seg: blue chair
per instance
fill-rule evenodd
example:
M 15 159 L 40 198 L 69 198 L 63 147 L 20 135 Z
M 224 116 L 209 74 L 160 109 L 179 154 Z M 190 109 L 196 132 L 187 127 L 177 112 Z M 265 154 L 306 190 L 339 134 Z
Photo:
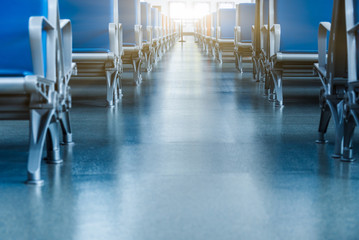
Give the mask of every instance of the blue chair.
M 59 20 L 57 0 L 35 0 L 31 1 L 21 0 L 13 0 L 3 4 L 0 10 L 0 102 L 0 120 L 30 120 L 30 135 L 27 171 L 28 177 L 27 183 L 39 185 L 43 183 L 41 179 L 41 160 L 45 141 L 47 141 L 47 161 L 54 164 L 62 162 L 60 154 L 59 123 L 70 126 L 70 122 L 63 118 L 68 112 L 68 88 L 67 84 L 74 66 L 71 60 L 71 23 L 67 20 Z M 62 130 L 70 136 L 63 135 L 66 144 L 71 138 L 70 128 Z
M 318 63 L 314 63 L 314 68 L 322 83 L 322 88 L 320 94 L 320 99 L 321 115 L 319 127 L 319 136 L 317 143 L 322 144 L 326 143 L 325 137 L 330 119 L 333 118 L 335 124 L 336 136 L 333 158 L 341 158 L 342 154 L 342 143 L 344 122 L 343 119 L 343 113 L 344 94 L 347 90 L 347 68 L 347 45 L 345 27 L 345 5 L 344 1 L 334 0 L 332 22 L 321 22 L 319 26 L 318 37 Z
M 142 50 L 143 44 L 142 37 L 141 14 L 141 8 L 139 0 L 119 0 L 119 18 L 123 25 L 123 37 L 124 41 L 123 46 L 124 54 L 122 59 L 124 64 L 132 64 L 133 76 L 134 82 L 138 85 L 140 85 L 142 81 L 141 67 L 142 63 Z
M 220 64 L 224 63 L 223 62 L 223 53 L 227 53 L 226 57 L 234 58 L 233 48 L 234 50 L 234 28 L 236 24 L 236 9 L 234 8 L 232 9 L 218 9 L 218 13 L 217 20 L 218 18 L 217 27 L 217 34 L 216 53 L 216 57 Z
M 270 89 L 279 107 L 283 105 L 283 75 L 285 75 L 287 80 L 294 78 L 300 78 L 315 79 L 313 72 L 313 64 L 318 61 L 318 49 L 317 40 L 318 34 L 317 30 L 321 21 L 330 21 L 332 14 L 333 0 L 319 0 L 315 1 L 309 0 L 294 1 L 280 0 L 270 0 L 270 12 L 269 17 L 270 35 L 270 50 L 269 48 L 271 81 L 273 82 L 274 88 Z
M 176 40 L 175 37 L 175 22 L 173 21 L 174 20 L 169 18 L 169 27 L 170 35 L 169 33 L 170 37 L 170 46 L 171 48 L 174 44 Z
M 212 15 L 211 19 L 212 23 L 210 24 L 212 25 L 211 32 L 211 43 L 210 48 L 211 54 L 214 58 L 215 57 L 215 53 L 216 39 L 217 22 L 217 12 L 214 12 L 210 14 Z
M 199 38 L 200 26 L 199 28 L 200 23 L 198 19 L 195 23 L 195 43 L 199 43 Z
M 236 61 L 236 66 L 239 71 L 243 74 L 243 57 L 252 57 L 253 48 L 252 47 L 252 27 L 255 23 L 255 13 L 256 3 L 243 3 L 236 5 L 236 16 L 235 39 L 235 46 L 234 50 Z
M 160 45 L 159 52 L 159 57 L 160 59 L 163 55 L 165 51 L 164 47 L 165 45 L 165 41 L 164 37 L 165 37 L 164 33 L 163 22 L 163 14 L 161 12 L 161 7 L 157 7 L 158 9 L 158 16 L 159 32 Z
M 263 0 L 258 0 L 257 2 L 256 0 L 255 15 L 255 24 L 252 28 L 252 33 L 253 37 L 252 38 L 253 52 L 252 56 L 253 70 L 253 77 L 258 83 L 260 80 L 260 66 L 259 62 L 261 50 L 261 44 L 260 46 L 261 40 L 260 32 L 261 24 L 261 14 L 260 16 L 261 10 L 261 2 L 263 5 Z
M 141 2 L 141 22 L 143 33 L 142 32 L 143 40 L 143 45 L 142 52 L 144 60 L 145 67 L 147 72 L 150 72 L 152 69 L 152 56 L 154 51 L 152 46 L 153 44 L 152 40 L 153 41 L 152 37 L 153 33 L 153 30 L 151 22 L 152 18 L 151 17 L 151 6 L 149 3 L 145 2 Z
M 346 161 L 353 161 L 352 144 L 355 127 L 359 125 L 359 64 L 359 49 L 358 45 L 359 20 L 359 0 L 345 0 L 346 32 L 345 36 L 347 37 L 347 52 L 348 74 L 348 88 L 346 94 L 344 104 L 344 109 L 348 110 L 349 114 L 345 114 L 343 120 L 343 139 L 342 152 L 341 160 Z
M 270 81 L 271 77 L 269 73 L 270 60 L 269 51 L 269 0 L 258 0 L 257 4 L 259 4 L 259 12 L 257 12 L 259 20 L 259 52 L 256 52 L 257 56 L 256 68 L 257 76 L 256 81 L 265 81 L 265 85 L 264 87 L 266 91 L 264 92 L 267 94 L 271 88 L 272 81 Z M 269 95 L 269 97 L 273 97 L 273 95 Z
M 166 53 L 167 52 L 169 48 L 168 33 L 168 17 L 166 15 L 162 14 L 162 20 L 163 36 L 163 53 Z
M 122 71 L 121 54 L 122 56 L 122 27 L 119 22 L 117 9 L 117 0 L 93 1 L 90 3 L 86 0 L 60 0 L 60 8 L 61 14 L 72 21 L 74 37 L 73 40 L 73 60 L 77 63 L 79 74 L 72 80 L 102 80 L 106 79 L 107 93 L 107 105 L 111 107 L 118 101 L 121 96 L 120 82 L 120 75 Z
M 154 50 L 153 56 L 153 60 L 156 64 L 157 63 L 159 59 L 158 52 L 160 44 L 159 41 L 159 33 L 158 14 L 158 9 L 153 7 L 151 9 L 151 20 L 153 36 L 153 44 L 152 46 Z
M 202 49 L 204 51 L 206 51 L 206 34 L 207 30 L 206 21 L 206 16 L 203 16 L 201 20 L 201 36 L 200 34 Z
M 211 54 L 211 44 L 212 36 L 211 38 L 212 22 L 212 14 L 209 14 L 204 17 L 205 21 L 205 33 L 204 38 L 205 36 L 205 50 L 206 54 Z

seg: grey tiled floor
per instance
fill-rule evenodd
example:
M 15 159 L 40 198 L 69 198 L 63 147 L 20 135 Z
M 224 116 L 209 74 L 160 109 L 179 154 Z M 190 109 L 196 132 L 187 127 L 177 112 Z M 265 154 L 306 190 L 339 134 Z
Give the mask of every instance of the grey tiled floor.
M 284 239 L 359 239 L 359 163 L 345 164 L 330 158 L 333 147 L 332 141 L 324 147 L 314 144 L 320 111 L 317 102 L 318 86 L 303 88 L 293 84 L 285 90 L 285 107 L 279 110 L 265 99 L 258 84 L 253 81 L 250 71 L 241 75 L 230 65 L 218 66 L 213 60 L 202 53 L 189 37 L 184 45 L 177 44 L 148 75 L 144 73 L 144 81 L 141 87 L 136 88 L 129 79 L 125 81 L 123 101 L 114 109 L 103 108 L 105 96 L 103 86 L 73 84 L 74 106 L 72 112 L 75 146 L 63 148 L 64 165 L 56 166 L 43 164 L 42 173 L 45 185 L 40 188 L 25 186 L 28 128 L 26 122 L 1 122 L 0 127 L 0 239 L 44 240 L 69 239 L 173 240 Z M 328 138 L 333 140 L 333 128 L 331 124 Z

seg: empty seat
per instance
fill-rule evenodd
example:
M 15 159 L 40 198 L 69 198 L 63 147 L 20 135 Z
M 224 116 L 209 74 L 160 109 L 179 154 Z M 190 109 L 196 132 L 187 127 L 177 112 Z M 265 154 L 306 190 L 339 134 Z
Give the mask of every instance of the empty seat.
M 64 143 L 70 143 L 73 139 L 68 115 L 68 111 L 71 105 L 69 96 L 68 81 L 72 73 L 74 66 L 71 61 L 71 26 L 68 20 L 59 20 L 57 0 L 35 0 L 31 1 L 15 0 L 2 4 L 0 11 L 0 103 L 0 120 L 30 120 L 29 152 L 27 169 L 28 177 L 27 184 L 42 184 L 40 169 L 43 149 L 46 139 L 47 141 L 47 162 L 52 163 L 61 163 L 60 152 L 59 121 L 63 127 Z
M 315 1 L 309 0 L 296 1 L 276 0 L 270 0 L 270 20 L 270 67 L 271 77 L 270 79 L 273 83 L 273 89 L 275 99 L 279 105 L 283 105 L 283 75 L 286 79 L 295 78 L 306 78 L 313 79 L 313 63 L 318 62 L 318 45 L 317 43 L 318 27 L 321 21 L 331 21 L 333 0 L 319 0 Z
M 236 22 L 236 9 L 232 8 L 234 9 L 218 9 L 217 36 L 216 51 L 216 55 L 217 59 L 221 64 L 223 61 L 223 52 L 227 53 L 226 57 L 230 57 L 233 58 L 234 56 L 233 52 L 234 46 L 234 29 Z
M 158 42 L 159 44 L 157 53 L 159 59 L 163 56 L 164 50 L 164 33 L 162 19 L 161 6 L 154 6 L 158 11 L 158 38 L 159 38 Z
M 211 24 L 211 40 L 210 44 L 211 43 L 210 47 L 211 55 L 214 56 L 215 56 L 216 37 L 217 23 L 217 12 L 214 12 L 210 14 L 212 15 L 211 19 L 212 23 Z
M 260 44 L 261 39 L 260 38 L 261 18 L 260 14 L 261 10 L 261 4 L 264 0 L 257 0 L 256 2 L 255 15 L 255 24 L 252 28 L 252 30 L 253 38 L 252 36 L 253 48 L 252 60 L 253 66 L 253 77 L 258 83 L 260 80 L 260 69 L 259 60 L 261 51 Z
M 343 120 L 343 103 L 347 86 L 347 44 L 345 28 L 345 6 L 344 1 L 339 1 L 335 0 L 334 3 L 332 22 L 321 22 L 319 27 L 318 40 L 318 51 L 319 57 L 318 62 L 313 65 L 321 80 L 323 86 L 320 95 L 321 117 L 319 127 L 319 138 L 317 142 L 321 144 L 326 143 L 325 137 L 330 119 L 334 119 L 336 130 L 336 136 L 335 147 L 333 157 L 340 158 L 342 155 Z M 327 42 L 329 42 L 329 47 L 327 47 Z
M 142 52 L 146 71 L 149 72 L 152 70 L 152 60 L 153 50 L 154 52 L 152 45 L 152 36 L 153 30 L 151 22 L 151 6 L 149 3 L 145 2 L 141 2 L 141 19 L 143 42 Z
M 254 60 L 256 71 L 256 77 L 257 81 L 265 80 L 265 85 L 266 95 L 268 90 L 269 92 L 271 82 L 269 81 L 268 72 L 268 67 L 270 63 L 269 58 L 269 29 L 268 25 L 269 21 L 269 0 L 259 0 L 255 3 L 260 5 L 256 9 L 256 18 L 259 23 L 257 23 L 259 29 L 254 31 L 259 35 L 257 38 L 259 42 L 257 46 L 259 45 L 259 49 L 256 49 L 256 53 Z
M 159 59 L 158 51 L 160 47 L 159 33 L 160 29 L 159 30 L 158 15 L 158 9 L 153 7 L 151 9 L 151 21 L 153 36 L 153 46 L 152 46 L 154 50 L 153 54 L 154 62 L 156 62 L 157 63 Z
M 341 159 L 345 161 L 353 161 L 352 145 L 355 127 L 359 125 L 359 77 L 359 51 L 358 44 L 359 36 L 358 38 L 359 26 L 359 0 L 346 0 L 345 3 L 346 28 L 347 45 L 348 83 L 344 104 L 343 108 L 345 109 L 347 114 L 343 115 L 343 138 L 342 153 Z M 335 63 L 343 64 L 339 62 Z
M 235 39 L 235 51 L 234 49 L 236 60 L 236 66 L 239 71 L 243 73 L 243 66 L 242 62 L 244 57 L 251 57 L 253 49 L 252 46 L 252 27 L 255 23 L 255 3 L 244 3 L 236 5 L 236 16 Z
M 212 53 L 211 52 L 211 43 L 212 37 L 211 39 L 212 22 L 212 14 L 209 14 L 205 16 L 205 37 L 204 35 L 205 41 L 205 52 L 208 54 Z
M 132 64 L 133 78 L 134 82 L 138 85 L 142 82 L 141 66 L 142 62 L 142 49 L 143 45 L 142 38 L 141 13 L 141 8 L 139 0 L 119 0 L 119 19 L 123 26 L 123 46 L 124 54 L 122 59 L 124 64 Z
M 107 96 L 106 100 L 108 106 L 113 106 L 119 99 L 121 95 L 120 82 L 120 76 L 122 69 L 121 59 L 122 51 L 122 26 L 118 22 L 118 11 L 114 9 L 117 7 L 117 0 L 107 0 L 99 2 L 92 1 L 90 5 L 87 0 L 60 0 L 60 9 L 62 16 L 71 19 L 73 26 L 74 37 L 73 38 L 73 60 L 78 64 L 78 75 L 72 80 L 90 81 L 88 80 L 106 80 Z

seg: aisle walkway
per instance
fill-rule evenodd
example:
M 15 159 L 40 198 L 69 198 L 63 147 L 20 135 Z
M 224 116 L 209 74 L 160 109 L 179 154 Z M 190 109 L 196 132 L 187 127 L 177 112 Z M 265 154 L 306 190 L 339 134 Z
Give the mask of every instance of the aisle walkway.
M 74 107 L 72 116 L 76 146 L 64 149 L 64 164 L 60 166 L 43 166 L 44 188 L 32 188 L 21 184 L 25 177 L 27 135 L 23 131 L 26 126 L 25 122 L 5 122 L 1 124 L 0 157 L 0 239 L 45 240 L 67 239 L 82 240 L 100 239 L 143 240 L 195 240 L 282 239 L 357 239 L 359 200 L 359 173 L 358 164 L 343 164 L 330 158 L 333 145 L 323 146 L 315 145 L 319 109 L 316 102 L 317 89 L 313 89 L 306 101 L 300 100 L 297 94 L 289 95 L 285 109 L 277 109 L 261 95 L 259 86 L 252 81 L 250 71 L 241 76 L 231 65 L 218 66 L 211 58 L 204 55 L 190 37 L 184 45 L 178 43 L 159 63 L 151 74 L 145 74 L 142 87 L 135 88 L 130 80 L 125 81 L 123 101 L 114 109 L 103 108 L 103 89 L 89 86 L 85 90 L 74 85 Z M 333 139 L 332 127 L 329 139 Z

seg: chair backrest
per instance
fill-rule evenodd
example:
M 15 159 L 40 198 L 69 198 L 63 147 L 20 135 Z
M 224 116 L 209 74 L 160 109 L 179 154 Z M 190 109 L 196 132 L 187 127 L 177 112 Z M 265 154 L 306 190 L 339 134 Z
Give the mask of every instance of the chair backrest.
M 119 16 L 119 22 L 122 23 L 123 33 L 123 40 L 124 44 L 136 44 L 135 30 L 135 26 L 137 25 L 141 25 L 141 11 L 140 0 L 118 0 Z M 102 3 L 102 1 L 98 1 L 96 2 Z
M 241 41 L 251 41 L 252 39 L 252 27 L 255 23 L 255 10 L 256 4 L 254 3 L 241 3 L 243 4 L 238 4 L 236 7 L 236 24 L 241 27 Z
M 265 26 L 267 26 L 267 30 L 269 27 L 269 1 L 271 0 L 260 0 L 260 31 Z M 265 34 L 264 35 L 261 31 L 260 43 L 260 47 L 262 52 L 263 51 L 268 57 L 267 51 L 269 54 L 269 36 L 270 32 L 269 31 Z
M 151 23 L 153 30 L 153 38 L 159 38 L 158 33 L 156 28 L 158 27 L 158 9 L 152 7 L 151 10 Z
M 220 34 L 219 38 L 222 39 L 234 39 L 234 29 L 236 22 L 236 9 L 234 8 L 231 8 L 227 9 L 219 9 L 218 12 L 218 27 L 219 25 L 221 31 Z
M 169 33 L 169 19 L 167 15 L 165 15 L 165 23 L 166 35 L 170 34 Z
M 164 35 L 162 23 L 162 14 L 160 9 L 158 7 L 158 25 L 160 32 L 160 37 L 163 37 Z
M 151 23 L 151 6 L 149 3 L 145 2 L 141 2 L 141 22 L 143 33 L 143 40 L 147 41 L 151 39 L 147 39 L 147 28 L 148 26 L 152 26 Z
M 33 65 L 30 45 L 29 28 L 29 18 L 33 16 L 42 16 L 47 17 L 48 13 L 47 0 L 13 0 L 9 1 L 4 1 L 1 6 L 0 11 L 0 75 L 25 75 L 33 73 Z M 46 33 L 43 37 L 44 49 L 46 46 Z M 43 54 L 47 54 L 45 50 Z
M 161 10 L 162 12 L 162 7 L 160 6 L 154 6 L 152 7 L 157 9 L 157 26 L 159 30 L 159 36 L 157 37 L 162 37 L 162 15 Z
M 109 36 L 109 24 L 114 22 L 115 13 L 114 4 L 114 0 L 92 1 L 90 4 L 88 0 L 60 0 L 59 5 L 62 18 L 70 19 L 72 24 L 73 34 L 73 48 L 92 49 L 101 49 L 108 50 L 110 49 Z
M 347 45 L 346 24 L 345 5 L 345 1 L 339 0 L 334 0 L 332 13 L 331 28 L 329 39 L 329 45 L 327 53 L 328 54 L 327 61 L 327 77 L 340 78 L 348 78 L 348 62 Z M 322 55 L 325 56 L 325 51 Z M 321 53 L 321 50 L 318 51 Z
M 166 16 L 166 21 L 167 35 L 170 34 L 170 30 L 171 28 L 170 24 L 170 20 L 168 16 Z
M 261 15 L 260 17 L 261 9 L 261 2 L 264 0 L 258 0 L 256 1 L 255 14 L 255 18 L 254 35 L 254 39 L 252 39 L 253 45 L 254 57 L 255 55 L 258 59 L 261 49 L 260 31 L 261 25 Z
M 211 36 L 212 20 L 212 14 L 208 14 L 206 17 L 207 31 L 206 35 L 209 36 Z
M 213 12 L 212 15 L 212 19 L 211 17 L 212 23 L 211 36 L 215 38 L 216 37 L 217 23 L 217 12 Z
M 298 1 L 278 0 L 270 0 L 270 19 L 270 23 L 280 24 L 281 29 L 280 50 L 282 52 L 318 52 L 318 27 L 321 22 L 325 21 L 330 22 L 332 14 L 333 0 L 302 0 Z
M 166 22 L 165 15 L 163 14 L 161 14 L 161 22 L 162 26 L 163 36 L 167 35 L 166 34 Z

